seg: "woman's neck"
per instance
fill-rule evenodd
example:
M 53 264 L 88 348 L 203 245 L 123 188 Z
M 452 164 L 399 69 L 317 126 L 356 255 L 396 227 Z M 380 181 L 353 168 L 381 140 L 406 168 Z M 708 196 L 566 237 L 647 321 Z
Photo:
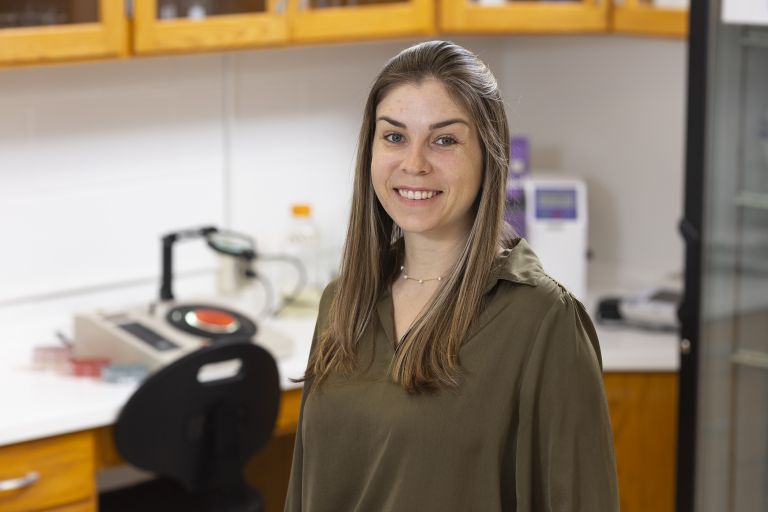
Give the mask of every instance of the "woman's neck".
M 464 247 L 466 240 L 434 240 L 415 234 L 404 234 L 404 244 L 405 252 L 403 265 L 406 274 L 412 279 L 433 279 L 446 276 L 458 259 Z

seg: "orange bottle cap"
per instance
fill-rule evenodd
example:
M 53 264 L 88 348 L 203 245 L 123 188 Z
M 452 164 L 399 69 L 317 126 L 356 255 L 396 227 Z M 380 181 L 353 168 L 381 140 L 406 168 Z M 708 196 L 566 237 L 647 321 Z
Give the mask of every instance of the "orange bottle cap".
M 306 217 L 311 215 L 311 205 L 303 203 L 301 204 L 294 204 L 292 207 L 292 212 L 294 216 Z

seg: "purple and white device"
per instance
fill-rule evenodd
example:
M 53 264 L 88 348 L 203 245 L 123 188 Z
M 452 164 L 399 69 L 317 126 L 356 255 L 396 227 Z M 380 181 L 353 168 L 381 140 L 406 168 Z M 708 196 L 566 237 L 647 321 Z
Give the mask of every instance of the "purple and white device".
M 545 271 L 571 291 L 574 295 L 582 301 L 586 299 L 587 248 L 587 229 L 588 225 L 586 185 L 582 179 L 568 177 L 542 177 L 528 178 L 522 182 L 526 198 L 525 220 L 526 230 L 526 238 L 542 262 Z

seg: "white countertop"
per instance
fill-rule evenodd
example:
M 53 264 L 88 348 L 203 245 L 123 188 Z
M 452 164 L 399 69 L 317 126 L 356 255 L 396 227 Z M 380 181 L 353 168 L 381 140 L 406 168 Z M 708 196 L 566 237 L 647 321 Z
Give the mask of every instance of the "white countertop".
M 114 422 L 120 409 L 134 391 L 136 385 L 106 383 L 92 379 L 58 375 L 53 373 L 33 370 L 27 362 L 0 361 L 0 399 L 4 408 L 0 418 L 0 446 L 30 440 L 109 425 Z M 676 334 L 671 333 L 656 333 L 624 328 L 597 326 L 601 344 L 605 372 L 627 371 L 664 372 L 677 371 L 679 364 Z M 305 368 L 314 327 L 314 319 L 290 320 L 279 321 L 279 328 L 296 341 L 291 356 L 278 362 L 282 389 L 301 387 L 288 379 L 302 376 Z
M 20 361 L 0 361 L 0 398 L 3 408 L 0 418 L 0 446 L 30 440 L 109 425 L 115 421 L 121 408 L 136 388 L 136 384 L 118 383 L 109 383 L 91 378 L 76 377 L 60 375 L 53 372 L 36 370 L 31 367 L 31 352 L 28 358 Z M 280 385 L 283 390 L 301 388 L 301 384 L 294 383 L 289 379 L 303 376 L 308 358 L 314 326 L 314 318 L 272 322 L 295 341 L 291 356 L 277 361 L 280 377 Z
M 679 347 L 677 333 L 648 331 L 630 328 L 596 325 L 602 355 L 604 372 L 676 372 L 679 368 Z

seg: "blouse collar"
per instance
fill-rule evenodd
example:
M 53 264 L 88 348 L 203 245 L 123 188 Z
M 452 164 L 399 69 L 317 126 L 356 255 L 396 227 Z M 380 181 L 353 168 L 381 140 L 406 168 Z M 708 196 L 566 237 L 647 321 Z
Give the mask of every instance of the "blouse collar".
M 500 280 L 504 280 L 515 283 L 534 287 L 537 286 L 538 278 L 544 271 L 538 258 L 525 239 L 519 238 L 512 241 L 509 247 L 504 250 L 498 258 L 487 283 L 485 290 L 487 294 Z

